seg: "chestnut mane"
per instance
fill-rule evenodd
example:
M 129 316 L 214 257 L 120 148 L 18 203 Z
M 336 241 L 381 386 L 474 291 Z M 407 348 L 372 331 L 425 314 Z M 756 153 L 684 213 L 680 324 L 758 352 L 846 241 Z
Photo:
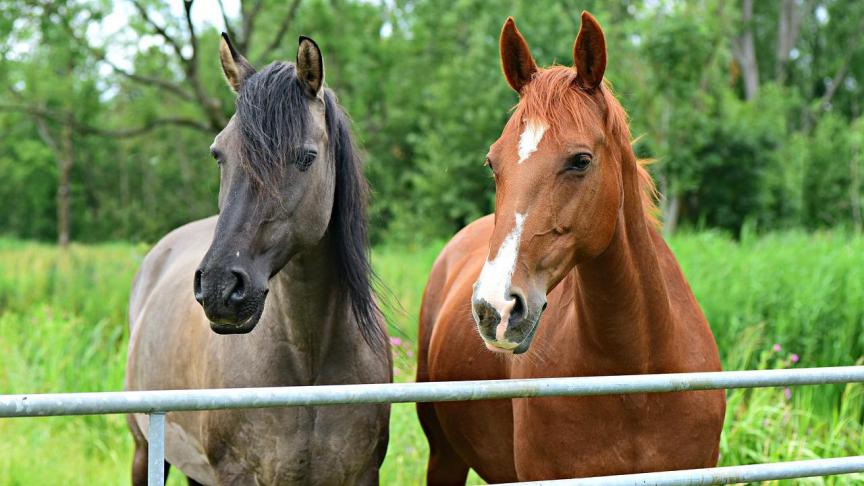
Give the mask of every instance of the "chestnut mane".
M 627 114 L 614 95 L 606 79 L 599 87 L 599 97 L 576 87 L 577 71 L 571 67 L 556 65 L 545 69 L 540 68 L 529 83 L 521 91 L 520 102 L 516 105 L 513 116 L 519 119 L 534 119 L 543 120 L 550 127 L 549 131 L 552 136 L 556 136 L 556 127 L 575 125 L 580 130 L 592 126 L 603 126 L 607 135 L 620 144 L 621 148 L 632 152 Z M 646 168 L 651 160 L 637 160 L 634 155 L 644 213 L 647 221 L 654 226 L 659 226 L 657 204 L 658 193 L 653 179 Z M 605 114 L 605 120 L 599 118 L 597 109 L 586 109 L 586 107 L 596 108 L 599 100 L 604 104 L 599 111 Z

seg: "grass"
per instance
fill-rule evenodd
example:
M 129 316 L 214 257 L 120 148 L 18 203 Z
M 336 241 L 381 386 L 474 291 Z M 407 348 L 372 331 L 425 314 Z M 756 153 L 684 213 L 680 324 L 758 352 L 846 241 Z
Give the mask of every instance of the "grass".
M 733 241 L 715 232 L 677 235 L 671 243 L 716 333 L 726 369 L 766 368 L 852 364 L 861 360 L 864 349 L 864 238 L 837 233 L 812 234 L 784 233 Z M 0 393 L 121 390 L 126 346 L 126 307 L 130 281 L 147 247 L 124 244 L 76 245 L 64 253 L 49 245 L 0 239 Z M 731 391 L 720 460 L 724 465 L 864 454 L 864 389 L 858 385 Z M 32 484 L 109 485 L 127 482 L 132 444 L 122 416 L 0 420 L 0 485 Z M 424 247 L 380 247 L 373 252 L 373 264 L 399 304 L 386 309 L 396 350 L 396 380 L 405 382 L 413 378 L 417 313 L 426 276 L 441 244 Z M 382 484 L 422 484 L 428 449 L 410 403 L 393 405 L 390 448 L 382 472 Z M 855 484 L 864 481 L 863 475 L 797 481 L 793 484 Z M 170 485 L 185 484 L 180 475 L 173 472 Z

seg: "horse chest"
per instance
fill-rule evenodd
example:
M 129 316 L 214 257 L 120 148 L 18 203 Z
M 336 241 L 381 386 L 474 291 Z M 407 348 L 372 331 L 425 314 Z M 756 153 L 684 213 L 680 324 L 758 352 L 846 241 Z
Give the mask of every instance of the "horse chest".
M 201 413 L 197 420 L 172 423 L 169 419 L 167 453 L 168 461 L 176 460 L 183 470 L 204 483 L 231 484 L 353 484 L 369 467 L 386 421 L 386 412 L 379 406 L 341 407 L 305 407 L 278 409 L 223 410 Z M 188 430 L 193 430 L 200 426 L 200 436 L 192 437 Z
M 169 414 L 166 432 L 166 459 L 203 484 L 354 484 L 371 469 L 377 469 L 377 452 L 385 436 L 389 409 L 385 406 L 300 407 L 265 409 L 222 410 L 183 414 Z M 204 384 L 215 387 L 274 386 L 387 381 L 387 363 L 380 359 L 346 358 L 353 366 L 345 366 L 345 361 L 330 360 L 314 369 L 316 377 L 310 381 L 309 361 L 301 356 L 277 356 L 285 346 L 278 345 L 265 352 L 263 346 L 240 347 L 231 350 L 236 363 L 246 363 L 241 369 L 213 368 L 229 364 L 226 360 L 211 361 L 209 371 L 221 381 Z M 257 354 L 247 354 L 249 349 L 257 349 Z M 343 358 L 352 355 L 342 352 Z
M 692 399 L 702 399 L 686 393 L 671 394 L 643 394 L 610 396 L 521 400 L 514 401 L 514 460 L 520 480 L 621 474 L 639 470 L 659 470 L 710 466 L 717 457 L 711 444 L 716 442 L 722 419 L 706 409 L 696 410 Z M 543 451 L 543 461 L 538 460 L 538 451 Z

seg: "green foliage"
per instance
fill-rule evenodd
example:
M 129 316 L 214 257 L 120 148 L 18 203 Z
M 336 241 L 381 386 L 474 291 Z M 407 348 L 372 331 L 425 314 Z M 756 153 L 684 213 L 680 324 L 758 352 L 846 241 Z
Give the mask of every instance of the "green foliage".
M 849 176 L 849 162 L 852 158 L 852 151 L 850 145 L 850 128 L 845 120 L 837 115 L 832 114 L 822 118 L 816 127 L 808 145 L 808 157 L 804 170 L 803 184 L 804 198 L 804 212 L 808 217 L 807 225 L 811 227 L 833 226 L 844 223 L 843 215 L 848 214 L 850 202 L 847 183 Z
M 801 27 L 783 58 L 777 44 L 785 2 L 756 2 L 753 21 L 741 24 L 740 4 L 715 0 L 688 1 L 548 2 L 541 8 L 526 2 L 463 0 L 446 4 L 429 0 L 380 2 L 305 0 L 280 44 L 267 51 L 289 8 L 284 2 L 264 1 L 246 57 L 257 63 L 294 57 L 296 34 L 313 35 L 324 50 L 327 83 L 337 91 L 354 121 L 372 188 L 372 230 L 375 241 L 444 239 L 475 218 L 493 210 L 495 188 L 481 165 L 489 146 L 498 136 L 517 97 L 507 86 L 500 72 L 497 39 L 505 15 L 515 16 L 539 64 L 572 64 L 572 48 L 582 8 L 592 11 L 605 27 L 609 57 L 607 74 L 631 117 L 639 155 L 658 159 L 652 169 L 665 196 L 664 217 L 669 224 L 715 227 L 737 234 L 748 220 L 763 228 L 862 226 L 861 90 L 864 85 L 864 44 L 857 42 L 862 6 L 851 0 L 792 2 Z M 153 241 L 181 223 L 214 213 L 218 175 L 206 154 L 216 130 L 212 119 L 232 115 L 232 95 L 222 81 L 216 49 L 220 25 L 198 24 L 197 82 L 187 84 L 188 68 L 140 15 L 130 16 L 127 35 L 101 41 L 81 34 L 119 6 L 106 1 L 76 0 L 48 5 L 2 0 L 0 80 L 14 89 L 0 95 L 0 106 L 9 101 L 67 114 L 79 123 L 108 129 L 135 127 L 167 116 L 200 121 L 203 131 L 165 125 L 133 139 L 74 133 L 75 162 L 71 175 L 72 237 L 82 242 L 120 239 Z M 0 234 L 53 240 L 58 223 L 55 197 L 59 174 L 56 150 L 49 150 L 33 116 L 4 110 L 0 112 L 0 175 L 8 182 L 0 192 L 10 204 L 0 216 Z M 111 71 L 97 56 L 131 40 L 128 71 L 203 94 L 203 102 Z M 752 31 L 760 86 L 754 99 L 745 100 L 742 85 L 744 67 L 736 54 L 740 34 Z M 184 44 L 188 39 L 183 21 L 163 2 L 143 2 L 147 10 Z M 47 120 L 48 133 L 60 134 L 62 120 Z M 135 36 L 146 40 L 135 48 Z
M 494 185 L 481 165 L 487 150 L 499 135 L 517 98 L 500 74 L 497 40 L 505 16 L 514 15 L 539 64 L 570 64 L 581 9 L 589 9 L 605 27 L 609 57 L 607 76 L 630 115 L 639 155 L 658 159 L 652 169 L 667 199 L 665 220 L 717 231 L 680 234 L 670 241 L 714 329 L 726 369 L 792 367 L 791 352 L 800 356 L 800 366 L 851 364 L 864 355 L 863 240 L 852 232 L 862 226 L 864 147 L 864 44 L 860 40 L 864 3 L 851 0 L 796 1 L 801 29 L 785 64 L 777 53 L 782 2 L 754 2 L 754 21 L 742 24 L 739 3 L 720 0 L 678 1 L 550 2 L 400 0 L 389 2 L 304 0 L 282 43 L 263 60 L 294 59 L 297 34 L 314 36 L 324 51 L 327 81 L 352 116 L 373 192 L 371 209 L 375 267 L 396 299 L 386 309 L 391 335 L 404 341 L 396 349 L 397 380 L 413 379 L 417 313 L 427 273 L 443 241 L 471 220 L 494 209 Z M 233 102 L 218 66 L 217 41 L 222 25 L 198 25 L 198 82 L 206 103 L 112 72 L 98 57 L 115 43 L 127 46 L 129 72 L 186 88 L 184 65 L 138 14 L 120 31 L 133 34 L 130 43 L 114 37 L 103 40 L 83 35 L 118 6 L 106 0 L 31 2 L 0 0 L 0 83 L 7 87 L 0 95 L 0 235 L 48 241 L 57 236 L 58 149 L 52 147 L 68 120 L 105 130 L 138 127 L 165 116 L 208 122 L 208 116 L 231 116 Z M 9 392 L 120 390 L 126 345 L 126 305 L 131 278 L 146 248 L 127 244 L 74 245 L 64 254 L 49 246 L 0 239 L 0 391 Z M 215 132 L 162 125 L 139 137 L 121 138 L 75 130 L 71 189 L 72 239 L 79 241 L 155 241 L 174 227 L 215 212 L 219 172 L 206 154 Z M 732 464 L 863 454 L 861 386 L 796 388 L 789 399 L 778 389 L 730 392 L 721 463 Z M 0 421 L 0 484 L 115 484 L 126 479 L 131 448 L 122 416 Z M 384 484 L 420 484 L 428 451 L 410 404 L 393 408 L 391 443 L 383 474 Z M 258 64 L 286 15 L 288 2 L 265 0 L 247 57 Z M 760 86 L 754 99 L 745 99 L 736 42 L 744 30 L 752 28 Z M 181 41 L 184 25 L 165 2 L 142 2 Z M 807 236 L 795 230 L 754 238 L 755 230 L 839 228 Z M 29 106 L 63 115 L 48 120 L 4 106 Z M 861 475 L 829 480 L 830 485 L 861 482 Z
M 797 232 L 772 234 L 756 239 L 747 231 L 738 243 L 712 231 L 675 237 L 670 242 L 693 289 L 714 330 L 722 355 L 738 349 L 742 336 L 747 335 L 748 343 L 757 342 L 765 349 L 775 342 L 800 356 L 802 365 L 812 366 L 847 365 L 864 356 L 864 303 L 858 298 L 864 291 L 864 240 L 837 232 L 806 235 Z M 741 369 L 757 367 L 760 363 L 758 355 L 744 360 L 723 355 L 724 363 Z M 759 327 L 759 334 L 747 334 L 747 328 Z
M 773 234 L 756 240 L 747 230 L 739 242 L 715 232 L 681 233 L 670 241 L 716 335 L 725 369 L 741 369 L 854 364 L 864 356 L 864 239 L 838 232 L 810 235 L 794 232 Z M 46 245 L 0 239 L 0 389 L 5 393 L 121 390 L 127 343 L 126 308 L 130 282 L 147 248 L 125 244 L 74 245 L 65 253 Z M 858 385 L 729 391 L 726 423 L 721 446 L 721 465 L 730 465 L 864 454 L 862 419 L 864 388 Z M 0 420 L 0 484 L 116 484 L 127 480 L 132 443 L 122 416 Z M 393 340 L 396 381 L 412 381 L 415 372 L 417 315 L 425 280 L 442 243 L 427 245 L 377 247 L 373 252 L 373 264 L 393 298 L 385 311 Z M 429 450 L 410 403 L 393 405 L 390 448 L 382 472 L 382 484 L 422 484 Z M 864 477 L 852 475 L 828 478 L 826 484 L 858 484 Z M 169 484 L 184 484 L 175 471 Z

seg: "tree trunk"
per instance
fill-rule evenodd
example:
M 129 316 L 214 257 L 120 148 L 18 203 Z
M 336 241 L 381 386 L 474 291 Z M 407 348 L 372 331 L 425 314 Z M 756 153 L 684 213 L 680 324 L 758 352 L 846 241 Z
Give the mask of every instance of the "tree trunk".
M 675 231 L 677 227 L 677 222 L 679 217 L 680 205 L 680 195 L 673 191 L 668 174 L 664 172 L 659 175 L 660 194 L 661 192 L 660 206 L 663 236 L 667 237 L 671 236 Z
M 58 174 L 56 194 L 57 229 L 57 243 L 63 248 L 67 248 L 70 240 L 70 174 L 73 163 L 74 153 L 73 155 L 72 127 L 67 123 L 61 125 L 59 144 L 56 136 L 52 132 L 45 119 L 37 115 L 34 119 L 41 139 L 53 152 L 57 164 Z
M 64 124 L 61 129 L 61 149 L 58 155 L 58 178 L 57 195 L 58 245 L 63 248 L 67 248 L 70 240 L 70 204 L 71 198 L 70 175 L 73 164 L 73 149 L 72 132 L 71 128 L 68 124 Z
M 742 72 L 744 85 L 745 99 L 750 100 L 754 99 L 758 93 L 759 85 L 759 75 L 755 47 L 753 31 L 753 0 L 742 0 L 742 20 L 743 28 L 741 33 L 733 42 L 733 52 Z
M 680 196 L 673 192 L 665 196 L 666 203 L 664 204 L 663 219 L 663 233 L 666 238 L 670 236 L 677 230 L 677 222 L 679 218 L 680 206 Z
M 783 0 L 781 5 L 779 14 L 778 31 L 775 72 L 775 79 L 780 85 L 785 84 L 787 73 L 787 65 L 796 42 L 800 31 L 800 24 L 801 20 L 798 10 L 796 0 Z

